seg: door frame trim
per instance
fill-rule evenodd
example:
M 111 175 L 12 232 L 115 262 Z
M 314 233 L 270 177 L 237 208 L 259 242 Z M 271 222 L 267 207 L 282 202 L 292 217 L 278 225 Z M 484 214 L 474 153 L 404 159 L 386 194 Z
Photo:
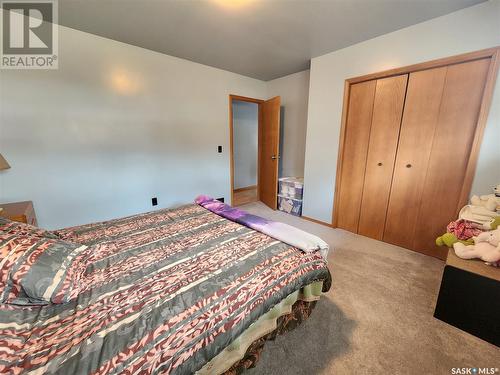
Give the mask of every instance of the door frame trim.
M 468 201 L 476 168 L 481 144 L 493 95 L 500 62 L 500 46 L 495 47 L 434 60 L 356 77 L 346 79 L 344 85 L 343 106 L 341 118 L 341 128 L 340 132 L 336 174 L 334 189 L 334 197 L 332 209 L 332 226 L 336 229 L 338 221 L 338 211 L 334 208 L 338 207 L 339 195 L 342 171 L 346 127 L 348 107 L 350 96 L 350 86 L 357 83 L 399 75 L 413 73 L 419 71 L 477 60 L 487 58 L 491 59 L 477 121 L 475 134 L 472 144 L 468 162 L 466 167 L 464 179 L 457 207 L 457 213 Z
M 229 97 L 229 135 L 230 153 L 229 157 L 230 161 L 230 204 L 233 205 L 234 199 L 234 155 L 233 132 L 233 101 L 240 101 L 254 103 L 258 104 L 258 140 L 257 163 L 257 199 L 260 200 L 260 165 L 261 143 L 262 114 L 262 104 L 265 100 L 230 94 Z

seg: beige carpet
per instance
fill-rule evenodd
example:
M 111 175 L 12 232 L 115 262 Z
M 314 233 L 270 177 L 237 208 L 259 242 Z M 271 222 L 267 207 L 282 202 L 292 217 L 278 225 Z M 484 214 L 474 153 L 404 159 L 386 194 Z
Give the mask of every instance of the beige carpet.
M 329 256 L 329 265 L 333 278 L 333 287 L 317 305 L 310 318 L 296 329 L 281 336 L 276 341 L 266 343 L 262 356 L 255 369 L 246 372 L 250 375 L 316 374 L 450 374 L 453 367 L 500 367 L 500 349 L 492 345 L 434 318 L 433 314 L 444 263 L 436 259 L 394 246 L 337 229 L 333 229 L 269 209 L 259 202 L 241 206 L 247 211 L 273 220 L 285 222 L 315 234 L 327 241 L 333 250 Z

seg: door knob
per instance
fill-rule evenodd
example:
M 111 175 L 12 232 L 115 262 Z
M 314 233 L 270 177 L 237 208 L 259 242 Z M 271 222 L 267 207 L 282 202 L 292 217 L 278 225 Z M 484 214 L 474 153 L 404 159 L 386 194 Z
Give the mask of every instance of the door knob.
M 280 156 L 272 155 L 271 158 L 273 160 L 280 159 Z
M 406 168 L 410 168 L 413 166 L 410 164 L 406 164 Z
M 380 162 L 376 165 L 381 166 L 383 165 L 382 162 Z

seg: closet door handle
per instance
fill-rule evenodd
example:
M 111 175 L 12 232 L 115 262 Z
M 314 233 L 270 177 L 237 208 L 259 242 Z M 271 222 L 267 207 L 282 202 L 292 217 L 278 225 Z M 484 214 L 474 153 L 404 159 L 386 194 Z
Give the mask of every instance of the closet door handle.
M 406 164 L 406 168 L 411 168 L 412 166 L 412 164 Z
M 380 162 L 376 165 L 381 166 L 384 164 L 381 162 Z

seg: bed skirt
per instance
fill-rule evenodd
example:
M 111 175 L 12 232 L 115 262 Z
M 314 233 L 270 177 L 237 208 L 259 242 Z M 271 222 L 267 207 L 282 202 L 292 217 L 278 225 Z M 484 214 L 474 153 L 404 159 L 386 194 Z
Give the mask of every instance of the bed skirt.
M 291 294 L 252 324 L 240 336 L 196 373 L 198 375 L 220 374 L 229 375 L 235 375 L 240 374 L 246 369 L 254 367 L 267 340 L 274 340 L 278 335 L 293 329 L 303 321 L 308 318 L 322 293 L 323 285 L 323 281 L 318 281 L 308 285 L 301 289 Z

